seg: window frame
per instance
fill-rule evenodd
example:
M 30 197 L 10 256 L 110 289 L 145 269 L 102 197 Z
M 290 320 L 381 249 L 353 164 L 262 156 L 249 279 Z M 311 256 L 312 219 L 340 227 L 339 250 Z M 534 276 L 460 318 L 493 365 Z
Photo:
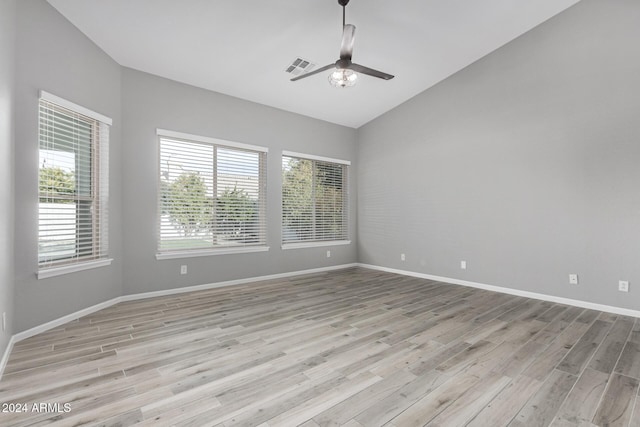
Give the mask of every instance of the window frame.
M 157 142 L 157 152 L 156 167 L 158 168 L 156 176 L 157 193 L 156 220 L 156 260 L 162 260 L 221 255 L 261 252 L 268 251 L 267 208 L 267 170 L 268 148 L 266 147 L 193 134 L 158 128 L 156 132 Z M 161 178 L 161 142 L 163 138 L 175 141 L 183 141 L 187 143 L 198 143 L 211 145 L 220 148 L 233 150 L 235 149 L 260 153 L 259 166 L 259 198 L 262 202 L 259 206 L 260 221 L 264 230 L 262 242 L 256 244 L 202 247 L 173 249 L 161 249 L 161 205 L 162 201 Z M 214 162 L 213 169 L 217 171 L 217 166 Z
M 111 118 L 45 91 L 41 89 L 38 100 L 38 153 L 42 148 L 42 127 L 47 125 L 42 122 L 43 109 L 48 109 L 70 117 L 78 116 L 82 120 L 89 124 L 91 137 L 88 149 L 90 153 L 90 164 L 89 195 L 79 195 L 76 190 L 73 195 L 56 194 L 54 199 L 61 200 L 67 200 L 76 204 L 81 203 L 90 203 L 91 227 L 91 232 L 81 232 L 81 236 L 90 236 L 91 242 L 82 248 L 91 247 L 89 255 L 81 255 L 80 248 L 76 242 L 74 255 L 41 260 L 40 244 L 41 240 L 40 231 L 38 233 L 38 258 L 36 275 L 38 279 L 43 279 L 56 276 L 110 265 L 113 259 L 108 256 L 108 198 L 109 176 L 109 129 L 113 122 Z M 41 169 L 38 165 L 38 205 L 40 205 L 40 199 L 52 196 L 40 191 L 41 177 Z M 81 220 L 76 213 L 76 231 L 84 226 L 79 225 Z M 39 210 L 38 219 L 38 230 L 42 225 L 43 218 Z
M 352 161 L 291 151 L 283 150 L 280 163 L 281 173 L 282 175 L 283 161 L 283 157 L 288 157 L 315 162 L 331 163 L 337 165 L 344 166 L 342 179 L 344 184 L 343 191 L 343 202 L 344 220 L 343 224 L 346 229 L 344 231 L 345 239 L 331 239 L 323 240 L 317 239 L 302 241 L 285 241 L 284 236 L 284 209 L 281 218 L 281 249 L 288 250 L 304 248 L 323 247 L 331 246 L 348 245 L 352 243 L 350 237 L 351 233 L 350 220 L 350 198 L 349 171 Z M 283 189 L 282 186 L 283 182 L 281 182 L 281 187 L 280 192 L 282 201 L 281 206 L 284 205 Z M 314 229 L 314 234 L 318 231 Z

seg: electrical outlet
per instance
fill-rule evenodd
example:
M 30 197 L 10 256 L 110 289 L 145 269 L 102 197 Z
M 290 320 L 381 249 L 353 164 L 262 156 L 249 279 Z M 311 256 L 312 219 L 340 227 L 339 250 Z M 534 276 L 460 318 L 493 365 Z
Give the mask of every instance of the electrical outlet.
M 621 292 L 629 292 L 629 282 L 627 281 L 620 280 L 619 283 L 618 290 Z
M 569 277 L 569 284 L 576 284 L 576 286 L 579 282 L 578 281 L 578 275 L 576 274 L 570 274 Z
M 464 270 L 465 269 L 467 268 L 467 262 L 463 260 L 464 261 L 460 261 L 460 268 Z
M 6 312 L 3 312 L 2 315 L 2 330 L 5 331 L 6 331 L 7 325 L 7 319 Z
M 332 251 L 328 250 L 326 252 L 326 257 L 329 258 L 331 257 L 331 252 Z
M 180 270 L 180 274 L 182 275 L 186 275 L 188 270 L 187 269 L 187 265 L 181 265 Z
M 405 261 L 406 259 L 405 255 L 403 252 L 400 256 L 401 261 Z

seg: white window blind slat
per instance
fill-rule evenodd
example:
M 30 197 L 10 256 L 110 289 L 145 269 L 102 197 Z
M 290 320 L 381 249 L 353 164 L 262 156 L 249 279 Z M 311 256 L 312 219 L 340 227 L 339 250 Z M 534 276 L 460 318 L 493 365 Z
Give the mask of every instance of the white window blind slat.
M 207 249 L 226 249 L 236 247 L 266 246 L 266 148 L 232 143 L 225 144 L 220 140 L 186 134 L 181 138 L 179 133 L 159 130 L 159 160 L 158 251 L 165 253 Z
M 103 117 L 110 123 L 110 119 L 43 91 L 39 103 L 39 214 L 38 237 L 38 262 L 39 270 L 107 258 L 108 250 L 108 147 L 109 125 L 98 120 Z
M 344 161 L 339 162 L 320 160 L 325 158 L 300 155 L 295 153 L 285 152 L 289 154 L 282 157 L 282 207 L 283 211 L 282 222 L 282 244 L 348 240 L 348 187 L 347 182 L 348 162 Z

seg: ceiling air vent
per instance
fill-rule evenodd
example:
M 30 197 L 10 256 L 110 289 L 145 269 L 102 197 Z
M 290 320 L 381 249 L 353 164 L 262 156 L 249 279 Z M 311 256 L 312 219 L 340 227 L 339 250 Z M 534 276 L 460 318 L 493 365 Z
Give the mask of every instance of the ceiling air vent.
M 294 60 L 291 63 L 285 70 L 285 72 L 289 73 L 295 76 L 311 71 L 316 65 L 307 60 L 298 57 Z

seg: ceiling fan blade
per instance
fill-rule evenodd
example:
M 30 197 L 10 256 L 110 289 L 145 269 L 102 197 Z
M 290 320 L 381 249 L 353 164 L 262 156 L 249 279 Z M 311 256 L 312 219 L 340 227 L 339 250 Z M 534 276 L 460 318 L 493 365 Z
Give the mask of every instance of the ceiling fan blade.
M 293 81 L 296 81 L 317 74 L 335 67 L 335 64 L 330 64 L 315 70 L 297 76 L 289 80 Z
M 340 59 L 347 60 L 351 60 L 352 56 L 355 36 L 355 26 L 351 24 L 348 24 L 343 26 L 343 34 L 341 46 L 340 51 Z
M 354 71 L 371 76 L 379 78 L 386 80 L 394 79 L 394 76 L 386 73 L 369 68 L 352 62 L 348 68 Z

